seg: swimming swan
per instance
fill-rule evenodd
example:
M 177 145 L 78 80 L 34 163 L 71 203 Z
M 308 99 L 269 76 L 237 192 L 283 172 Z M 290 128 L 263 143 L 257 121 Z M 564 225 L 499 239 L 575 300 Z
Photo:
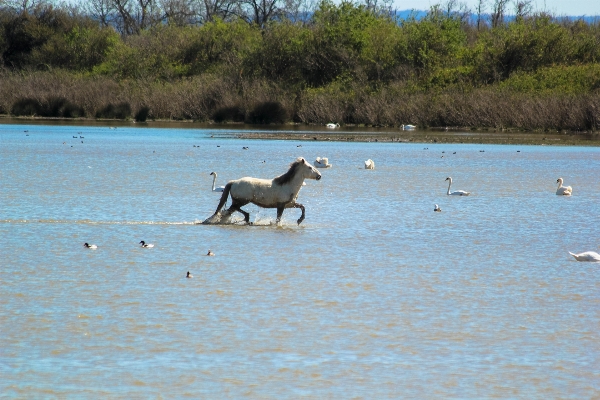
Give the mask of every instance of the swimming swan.
M 209 249 L 206 255 L 209 256 L 215 256 L 215 253 L 213 252 Z
M 416 128 L 416 126 L 415 125 L 405 124 L 407 125 L 403 124 L 401 126 L 402 130 L 415 130 Z
M 332 164 L 329 164 L 328 159 L 329 158 L 323 157 L 317 157 L 315 162 L 314 165 L 317 168 L 328 168 L 332 167 Z
M 558 187 L 556 193 L 556 195 L 564 195 L 568 196 L 572 195 L 572 190 L 571 186 L 563 186 L 563 180 L 562 178 L 558 178 L 556 182 L 558 183 Z
M 215 172 L 211 172 L 210 175 L 213 175 L 212 191 L 215 192 L 223 192 L 224 190 L 224 186 L 215 187 L 215 183 L 217 178 L 217 173 Z
M 447 195 L 466 196 L 470 195 L 470 192 L 468 192 L 461 190 L 451 192 L 450 189 L 452 182 L 452 178 L 450 177 L 448 177 L 445 179 L 449 181 L 448 192 L 447 190 Z
M 440 207 L 436 204 L 435 205 L 434 211 L 436 212 L 440 212 L 442 211 Z
M 333 129 L 341 127 L 339 123 L 329 123 L 325 125 L 327 126 L 326 127 L 330 129 Z
M 193 277 L 188 270 L 186 277 L 187 278 L 193 278 Z
M 142 240 L 139 244 L 141 244 L 141 247 L 144 248 L 153 248 L 154 246 L 154 244 L 146 244 L 145 241 Z
M 83 246 L 90 249 L 97 249 L 97 245 L 93 244 L 91 244 L 91 245 L 86 242 Z
M 364 162 L 365 168 L 365 169 L 369 169 L 371 170 L 375 169 L 375 165 L 373 160 L 369 159 Z
M 569 254 L 573 256 L 577 261 L 598 262 L 600 262 L 600 254 L 594 252 L 588 251 L 590 252 L 585 252 L 577 254 L 576 254 L 569 252 Z

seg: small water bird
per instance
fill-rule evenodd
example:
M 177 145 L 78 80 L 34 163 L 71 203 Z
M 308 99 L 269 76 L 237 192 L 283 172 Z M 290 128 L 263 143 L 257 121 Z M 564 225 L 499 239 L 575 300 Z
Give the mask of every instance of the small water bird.
M 402 130 L 415 130 L 416 128 L 416 126 L 415 125 L 407 124 L 402 124 L 401 127 Z
M 241 149 L 247 150 L 250 148 L 246 146 L 245 146 Z
M 326 127 L 330 129 L 333 129 L 341 127 L 339 123 L 329 123 L 325 125 L 327 126 Z
M 449 183 L 447 194 L 448 195 L 463 196 L 467 196 L 471 193 L 466 191 L 460 190 L 452 192 L 451 192 L 450 188 L 452 183 L 452 179 L 451 177 L 447 177 L 446 180 L 450 182 Z
M 328 168 L 332 167 L 332 164 L 329 164 L 328 159 L 329 158 L 323 157 L 317 157 L 315 161 L 314 166 L 317 168 Z
M 206 255 L 209 256 L 215 256 L 215 255 L 214 251 L 213 253 L 212 250 L 209 249 Z
M 150 244 L 144 243 L 146 242 L 142 240 L 141 242 L 140 240 L 141 247 L 144 248 L 153 248 L 154 246 L 154 244 Z
M 193 277 L 189 271 L 188 270 L 186 277 L 187 278 L 193 278 Z
M 215 187 L 215 183 L 217 178 L 217 173 L 215 172 L 211 172 L 210 175 L 213 175 L 212 191 L 215 192 L 223 192 L 224 190 L 224 186 Z
M 577 254 L 576 254 L 569 252 L 569 254 L 573 256 L 577 261 L 590 262 L 600 262 L 600 254 L 590 251 L 589 252 L 585 252 Z
M 371 159 L 367 159 L 369 160 L 364 161 L 364 165 L 365 169 L 367 169 L 371 170 L 375 169 L 375 165 L 373 160 Z
M 556 193 L 556 195 L 563 195 L 568 196 L 572 195 L 572 187 L 570 186 L 563 186 L 563 180 L 562 178 L 558 178 L 556 182 L 558 183 L 558 187 Z
M 91 245 L 86 242 L 83 246 L 90 249 L 97 249 L 97 245 L 93 244 L 91 244 Z
M 439 204 L 435 204 L 434 211 L 435 212 L 440 212 L 443 210 L 437 205 Z

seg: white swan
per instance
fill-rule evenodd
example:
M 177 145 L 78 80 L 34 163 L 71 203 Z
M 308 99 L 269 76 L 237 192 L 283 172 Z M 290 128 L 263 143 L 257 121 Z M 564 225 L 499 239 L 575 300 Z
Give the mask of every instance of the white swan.
M 449 181 L 448 192 L 447 190 L 447 195 L 466 196 L 470 195 L 470 192 L 460 190 L 452 192 L 451 193 L 450 188 L 452 183 L 452 179 L 451 177 L 447 177 L 446 180 Z
M 315 162 L 314 165 L 317 168 L 328 168 L 332 167 L 332 164 L 329 164 L 328 159 L 329 158 L 323 157 L 317 157 Z
M 371 170 L 375 169 L 375 165 L 373 160 L 369 159 L 364 162 L 365 168 L 365 169 L 369 169 Z
M 154 246 L 154 244 L 150 244 L 144 243 L 146 242 L 142 240 L 139 244 L 141 244 L 141 247 L 144 248 L 153 248 Z
M 401 126 L 402 130 L 415 130 L 416 128 L 416 126 L 415 125 L 407 124 L 402 124 Z
M 585 252 L 577 254 L 576 254 L 569 252 L 569 254 L 573 256 L 577 261 L 598 262 L 600 262 L 600 254 L 594 252 L 588 251 L 590 252 Z
M 86 242 L 83 246 L 90 249 L 97 249 L 97 245 L 93 244 L 91 244 L 91 245 Z
M 442 211 L 440 207 L 436 204 L 435 205 L 434 211 L 436 212 L 440 212 Z
M 206 255 L 209 256 L 215 256 L 215 253 L 213 252 L 209 249 Z
M 215 187 L 215 183 L 217 178 L 217 173 L 215 172 L 211 172 L 210 175 L 213 175 L 212 191 L 215 192 L 223 192 L 224 190 L 224 186 Z
M 571 186 L 563 186 L 563 180 L 562 178 L 558 178 L 557 180 L 558 186 L 556 193 L 556 195 L 564 195 L 568 196 L 572 195 L 572 190 Z
M 330 123 L 326 124 L 326 127 L 330 129 L 340 128 L 338 127 L 340 127 L 339 123 Z

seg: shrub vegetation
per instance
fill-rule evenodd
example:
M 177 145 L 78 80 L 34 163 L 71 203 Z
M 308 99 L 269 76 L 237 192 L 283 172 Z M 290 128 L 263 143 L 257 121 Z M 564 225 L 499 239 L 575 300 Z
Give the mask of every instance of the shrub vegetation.
M 545 129 L 597 130 L 600 119 L 600 22 L 556 18 L 548 14 L 518 11 L 515 19 L 504 18 L 496 12 L 491 19 L 479 18 L 452 8 L 456 2 L 435 6 L 422 18 L 397 19 L 391 10 L 347 1 L 339 3 L 323 0 L 312 10 L 286 9 L 280 0 L 270 0 L 274 13 L 243 7 L 259 3 L 229 1 L 236 13 L 169 9 L 162 10 L 158 2 L 144 13 L 117 7 L 123 0 L 92 0 L 79 6 L 56 6 L 48 2 L 7 2 L 0 6 L 0 112 L 21 116 L 118 118 L 123 119 L 189 119 L 220 122 L 277 123 L 291 122 L 316 123 L 338 122 L 389 126 L 410 123 L 422 126 L 452 126 Z M 92 5 L 109 5 L 103 14 Z

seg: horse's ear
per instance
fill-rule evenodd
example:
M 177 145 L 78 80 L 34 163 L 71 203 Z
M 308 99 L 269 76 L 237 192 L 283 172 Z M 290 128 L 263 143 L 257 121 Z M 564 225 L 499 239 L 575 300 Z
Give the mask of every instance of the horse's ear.
M 302 157 L 300 157 L 300 161 L 304 163 L 306 162 L 304 158 Z

